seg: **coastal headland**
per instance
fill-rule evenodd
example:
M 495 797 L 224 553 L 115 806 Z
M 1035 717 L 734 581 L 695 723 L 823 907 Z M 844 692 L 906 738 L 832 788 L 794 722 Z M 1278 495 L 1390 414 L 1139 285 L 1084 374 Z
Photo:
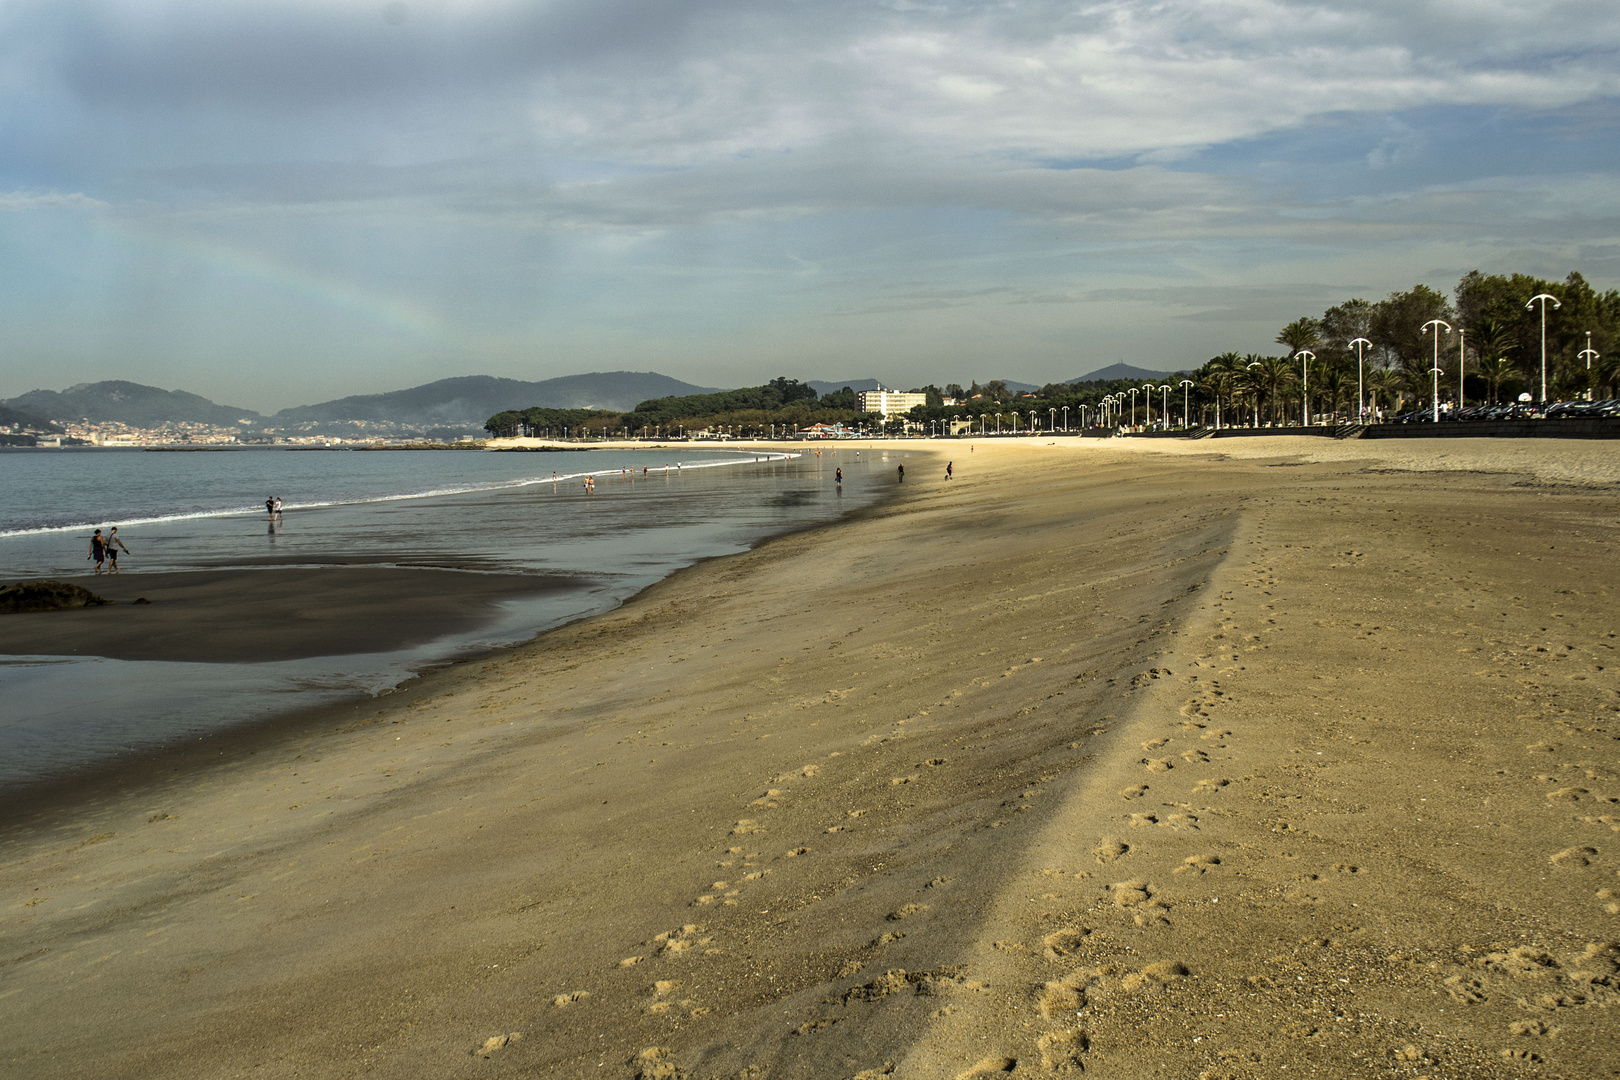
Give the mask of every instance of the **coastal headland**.
M 217 758 L 88 784 L 78 798 L 12 808 L 0 839 L 0 1058 L 8 1074 L 33 1077 L 418 1076 L 777 1078 L 1164 1077 L 1523 1077 L 1612 1075 L 1620 1023 L 1620 631 L 1612 570 L 1620 547 L 1620 453 L 1610 444 L 1449 440 L 1442 446 L 1279 438 L 1211 443 L 862 445 L 908 467 L 892 498 L 840 520 L 685 569 L 610 613 L 562 627 L 513 650 L 432 672 L 381 698 L 298 716 Z

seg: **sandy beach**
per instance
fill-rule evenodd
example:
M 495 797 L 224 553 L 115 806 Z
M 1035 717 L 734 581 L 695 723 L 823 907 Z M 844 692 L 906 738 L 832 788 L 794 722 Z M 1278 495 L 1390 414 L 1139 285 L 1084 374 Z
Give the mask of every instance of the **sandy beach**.
M 299 716 L 224 749 L 85 784 L 76 797 L 10 807 L 0 839 L 0 1060 L 7 1075 L 38 1077 L 422 1077 L 950 1078 L 1079 1074 L 1108 1078 L 1614 1076 L 1620 1032 L 1620 611 L 1613 595 L 1620 536 L 1620 446 L 1554 440 L 1369 443 L 1268 437 L 1199 442 L 1042 440 L 868 447 L 908 466 L 892 498 L 842 520 L 683 570 L 619 608 L 497 655 L 436 671 L 385 697 Z M 360 585 L 343 606 L 378 602 Z M 394 607 L 357 622 L 409 618 Z

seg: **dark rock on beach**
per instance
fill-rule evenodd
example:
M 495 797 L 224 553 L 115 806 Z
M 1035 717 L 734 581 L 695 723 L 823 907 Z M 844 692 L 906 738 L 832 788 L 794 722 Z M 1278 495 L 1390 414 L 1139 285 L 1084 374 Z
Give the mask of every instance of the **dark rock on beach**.
M 0 588 L 0 613 L 19 613 L 72 609 L 109 604 L 108 600 L 78 585 L 56 580 L 39 580 Z

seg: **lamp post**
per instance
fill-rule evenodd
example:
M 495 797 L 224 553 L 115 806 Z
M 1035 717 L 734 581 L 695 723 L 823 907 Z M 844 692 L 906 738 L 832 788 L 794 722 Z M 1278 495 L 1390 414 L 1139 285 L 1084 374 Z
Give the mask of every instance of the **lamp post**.
M 1189 400 L 1188 396 L 1190 387 L 1193 383 L 1192 380 L 1184 378 L 1179 384 L 1183 388 L 1184 394 L 1184 404 L 1183 427 L 1184 430 L 1190 427 L 1190 423 Z
M 1136 400 L 1139 390 L 1132 386 L 1128 391 L 1131 398 L 1131 428 L 1135 429 L 1135 412 Z
M 1546 301 L 1552 300 L 1555 309 L 1561 308 L 1561 304 L 1556 297 L 1545 293 L 1541 293 L 1531 298 L 1526 305 L 1527 309 L 1533 306 L 1539 301 L 1541 302 L 1541 377 L 1540 400 L 1544 405 L 1548 399 L 1547 388 L 1545 324 Z
M 1592 395 L 1590 373 L 1593 360 L 1599 358 L 1600 354 L 1591 348 L 1591 331 L 1586 331 L 1586 347 L 1577 355 L 1585 360 L 1588 379 L 1587 399 L 1591 400 Z
M 1068 418 L 1069 407 L 1065 406 L 1061 410 L 1063 414 L 1063 430 L 1066 434 L 1069 431 Z
M 1143 386 L 1145 402 L 1145 425 L 1150 431 L 1152 427 L 1151 408 L 1151 395 L 1156 388 L 1153 384 L 1149 383 Z
M 1459 328 L 1457 332 L 1459 337 L 1459 393 L 1457 405 L 1459 412 L 1465 406 L 1465 384 L 1464 384 L 1466 364 L 1464 341 L 1465 341 L 1466 328 Z
M 1056 418 L 1057 408 L 1049 408 L 1050 431 L 1051 430 L 1055 431 L 1057 427 Z
M 1308 361 L 1315 358 L 1314 353 L 1306 349 L 1300 349 L 1294 356 L 1302 360 L 1302 426 L 1308 427 L 1310 423 L 1309 418 L 1308 375 Z
M 1165 430 L 1169 430 L 1168 395 L 1172 388 L 1169 384 L 1162 384 L 1159 388 L 1161 395 L 1161 422 Z
M 1364 422 L 1366 409 L 1363 385 L 1363 347 L 1371 347 L 1372 343 L 1364 337 L 1358 337 L 1347 344 L 1355 347 L 1358 360 L 1358 422 Z
M 1259 429 L 1258 406 L 1258 386 L 1253 387 L 1252 403 L 1253 407 L 1254 427 Z M 1262 366 L 1257 362 L 1252 362 L 1246 365 L 1247 371 Z
M 1434 422 L 1438 422 L 1439 418 L 1438 403 L 1438 379 L 1440 371 L 1438 363 L 1438 346 L 1440 329 L 1443 328 L 1448 331 L 1452 329 L 1449 324 L 1439 319 L 1433 319 L 1423 325 L 1420 332 L 1428 332 L 1432 327 L 1435 335 L 1434 346 L 1434 366 L 1431 370 L 1434 377 L 1434 385 L 1432 407 L 1432 414 Z

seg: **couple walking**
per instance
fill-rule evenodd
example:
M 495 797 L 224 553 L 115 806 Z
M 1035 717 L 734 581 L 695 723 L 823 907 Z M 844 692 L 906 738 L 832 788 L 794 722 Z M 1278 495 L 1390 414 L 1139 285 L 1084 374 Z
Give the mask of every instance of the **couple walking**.
M 117 559 L 119 550 L 129 553 L 129 549 L 119 537 L 117 527 L 112 527 L 105 538 L 99 528 L 95 530 L 90 542 L 90 547 L 87 558 L 94 562 L 94 572 L 98 575 L 103 573 L 104 564 L 106 564 L 106 572 L 115 574 L 119 572 Z

